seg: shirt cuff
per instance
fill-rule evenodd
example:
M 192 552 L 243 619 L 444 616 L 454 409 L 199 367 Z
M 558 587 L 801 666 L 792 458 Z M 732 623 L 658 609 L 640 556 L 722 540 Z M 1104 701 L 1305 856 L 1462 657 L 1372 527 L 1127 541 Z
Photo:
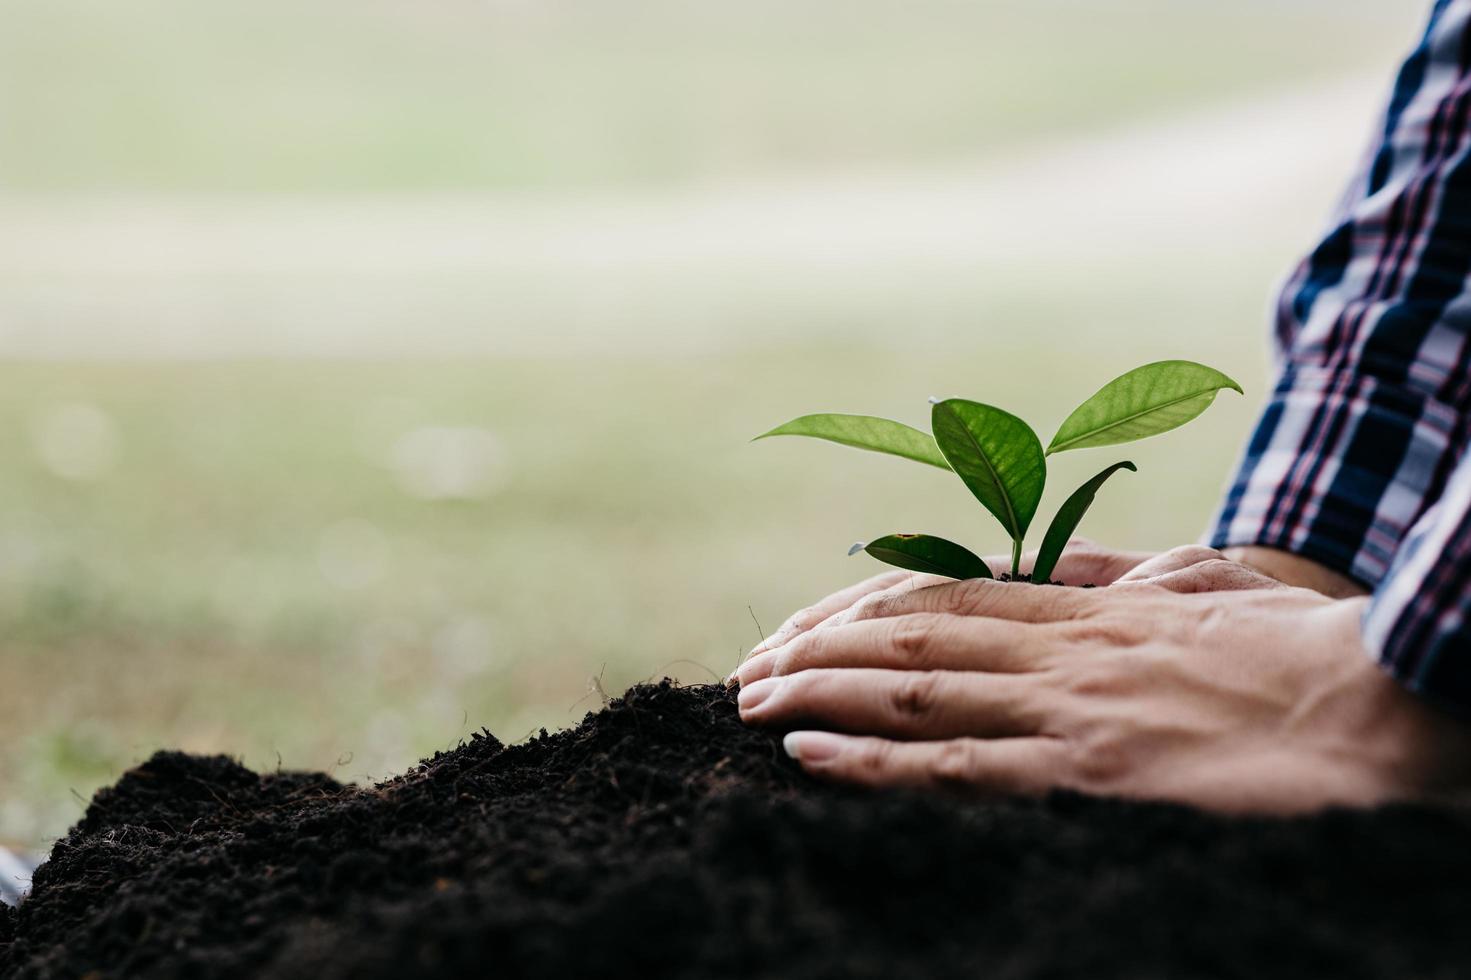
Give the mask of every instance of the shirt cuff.
M 1406 687 L 1435 703 L 1464 715 L 1471 710 L 1471 462 L 1463 462 L 1456 470 L 1441 500 L 1423 516 L 1408 536 L 1387 575 L 1374 594 L 1364 615 L 1362 632 L 1365 647 Z
M 1212 547 L 1257 546 L 1275 548 L 1308 558 L 1373 588 L 1383 580 L 1403 539 L 1437 494 L 1450 469 L 1456 413 L 1429 395 L 1404 385 L 1387 383 L 1372 375 L 1289 365 L 1283 372 L 1249 442 L 1207 539 Z

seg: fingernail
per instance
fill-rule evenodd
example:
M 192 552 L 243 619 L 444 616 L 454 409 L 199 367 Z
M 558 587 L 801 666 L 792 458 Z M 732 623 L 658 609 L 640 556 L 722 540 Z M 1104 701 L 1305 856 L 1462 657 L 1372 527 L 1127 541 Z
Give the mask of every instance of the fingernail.
M 755 710 L 773 694 L 780 686 L 782 682 L 780 678 L 767 678 L 742 687 L 738 697 L 738 704 L 740 711 L 744 713 Z
M 788 756 L 801 762 L 810 763 L 826 762 L 836 757 L 842 750 L 844 741 L 841 737 L 827 732 L 805 731 L 793 731 L 783 737 L 783 748 Z

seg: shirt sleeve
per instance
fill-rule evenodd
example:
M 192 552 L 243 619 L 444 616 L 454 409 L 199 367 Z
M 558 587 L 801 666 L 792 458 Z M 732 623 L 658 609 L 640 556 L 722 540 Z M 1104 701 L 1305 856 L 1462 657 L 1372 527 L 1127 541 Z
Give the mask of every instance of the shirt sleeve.
M 1464 446 L 1471 412 L 1471 374 L 1467 346 L 1471 312 L 1471 115 L 1471 0 L 1437 0 L 1424 34 L 1401 67 L 1370 151 L 1346 192 L 1322 241 L 1288 278 L 1277 302 L 1275 321 L 1280 374 L 1208 537 L 1213 546 L 1263 545 L 1303 555 L 1374 588 L 1384 580 L 1406 537 L 1445 489 Z
M 1471 710 L 1471 595 L 1471 459 L 1457 466 L 1442 497 L 1420 518 L 1397 553 L 1385 579 L 1373 595 L 1362 625 L 1365 645 L 1398 680 L 1427 699 L 1464 715 Z

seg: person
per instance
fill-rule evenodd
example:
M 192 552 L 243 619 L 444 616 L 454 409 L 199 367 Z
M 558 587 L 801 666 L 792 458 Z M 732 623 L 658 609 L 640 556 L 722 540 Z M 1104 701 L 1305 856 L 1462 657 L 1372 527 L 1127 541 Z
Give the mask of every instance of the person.
M 1380 127 L 1325 236 L 1287 280 L 1274 315 L 1281 372 L 1204 546 L 1185 546 L 1153 557 L 1076 542 L 1055 573 L 1065 583 L 1107 586 L 1089 590 L 889 573 L 845 589 L 794 615 L 738 668 L 739 711 L 748 724 L 786 731 L 785 749 L 815 776 L 868 785 L 942 787 L 985 793 L 1042 793 L 1052 789 L 1178 801 L 1223 811 L 1289 813 L 1454 792 L 1471 780 L 1471 463 L 1465 452 L 1471 420 L 1471 27 L 1471 0 L 1436 0 L 1423 35 L 1398 72 Z

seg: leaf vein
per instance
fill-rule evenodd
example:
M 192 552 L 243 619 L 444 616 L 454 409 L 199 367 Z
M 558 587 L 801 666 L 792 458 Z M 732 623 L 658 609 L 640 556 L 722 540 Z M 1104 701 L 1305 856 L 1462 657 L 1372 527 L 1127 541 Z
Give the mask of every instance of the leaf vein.
M 1218 387 L 1193 393 L 1158 405 L 1152 406 L 1110 423 L 1088 431 L 1067 441 L 1050 447 L 1048 452 L 1059 452 L 1083 440 L 1118 427 L 1149 414 L 1169 408 L 1190 400 L 1219 391 Z

